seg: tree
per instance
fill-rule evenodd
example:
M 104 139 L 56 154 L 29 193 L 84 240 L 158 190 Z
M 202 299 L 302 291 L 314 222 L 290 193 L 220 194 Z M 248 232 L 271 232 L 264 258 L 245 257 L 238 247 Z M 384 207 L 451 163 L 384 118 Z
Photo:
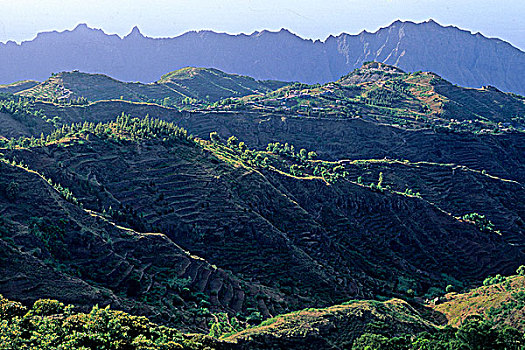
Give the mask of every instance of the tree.
M 19 191 L 19 185 L 17 182 L 13 181 L 11 181 L 8 185 L 6 189 L 6 196 L 9 200 L 13 201 L 17 198 Z
M 300 149 L 299 155 L 301 159 L 306 160 L 308 155 L 308 154 L 306 150 L 307 149 L 302 148 L 304 149 Z
M 308 159 L 312 160 L 313 159 L 317 158 L 318 156 L 316 152 L 315 151 L 311 151 L 309 152 L 308 153 Z
M 495 349 L 497 348 L 497 333 L 491 326 L 489 323 L 483 320 L 482 316 L 474 315 L 466 318 L 456 333 L 456 339 L 460 341 L 462 344 L 466 345 L 468 349 L 474 350 Z
M 383 178 L 383 174 L 381 171 L 379 174 L 379 178 L 377 186 L 380 189 L 382 189 Z
M 220 142 L 220 138 L 217 132 L 211 132 L 210 135 L 210 140 L 215 143 L 216 143 Z
M 525 276 L 525 265 L 521 265 L 521 267 L 520 265 L 516 271 L 516 274 L 520 276 Z
M 247 147 L 244 142 L 240 141 L 238 146 L 242 153 L 243 152 L 247 149 Z
M 388 338 L 382 335 L 369 333 L 364 333 L 357 339 L 353 342 L 352 350 L 385 350 L 390 349 L 389 342 Z
M 233 147 L 237 145 L 238 141 L 237 137 L 236 137 L 232 135 L 232 136 L 228 138 L 227 143 L 227 144 L 229 147 Z

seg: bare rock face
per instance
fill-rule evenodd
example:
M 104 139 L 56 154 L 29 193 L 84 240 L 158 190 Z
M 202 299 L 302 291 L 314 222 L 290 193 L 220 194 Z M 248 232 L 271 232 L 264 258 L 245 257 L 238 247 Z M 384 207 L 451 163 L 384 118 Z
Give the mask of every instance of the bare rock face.
M 389 26 L 372 33 L 364 31 L 357 35 L 343 34 L 328 37 L 325 41 L 305 40 L 284 29 L 278 32 L 264 31 L 238 35 L 221 34 L 210 31 L 188 32 L 178 37 L 157 39 L 145 37 L 136 26 L 124 39 L 114 35 L 106 35 L 102 30 L 89 28 L 85 23 L 70 31 L 41 33 L 33 40 L 18 45 L 12 42 L 0 45 L 0 84 L 25 79 L 45 80 L 52 72 L 78 69 L 85 72 L 104 73 L 120 80 L 150 82 L 156 81 L 163 73 L 188 66 L 211 67 L 232 73 L 249 75 L 257 79 L 273 79 L 311 83 L 320 83 L 335 80 L 368 61 L 377 61 L 397 66 L 406 71 L 432 71 L 456 84 L 473 87 L 491 85 L 503 91 L 525 94 L 525 53 L 502 40 L 489 38 L 450 26 L 444 27 L 431 20 L 421 23 L 395 21 Z

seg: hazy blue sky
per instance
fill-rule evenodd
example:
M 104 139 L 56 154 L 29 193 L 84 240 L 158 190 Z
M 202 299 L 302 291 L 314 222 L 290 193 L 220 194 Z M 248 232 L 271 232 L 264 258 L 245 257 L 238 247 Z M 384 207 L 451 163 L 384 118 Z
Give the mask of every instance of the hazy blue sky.
M 87 23 L 90 27 L 101 28 L 107 33 L 127 34 L 135 24 L 148 36 L 175 36 L 189 30 L 209 29 L 231 33 L 250 33 L 256 30 L 267 29 L 275 30 L 284 27 L 303 37 L 324 39 L 330 34 L 357 33 L 364 29 L 371 31 L 386 26 L 397 19 L 419 21 L 432 18 L 444 25 L 453 24 L 461 28 L 482 33 L 487 36 L 501 38 L 525 50 L 525 0 L 320 0 L 147 0 L 108 1 L 96 0 L 0 0 L 0 41 L 14 40 L 19 41 L 31 39 L 40 31 L 73 29 L 78 23 Z

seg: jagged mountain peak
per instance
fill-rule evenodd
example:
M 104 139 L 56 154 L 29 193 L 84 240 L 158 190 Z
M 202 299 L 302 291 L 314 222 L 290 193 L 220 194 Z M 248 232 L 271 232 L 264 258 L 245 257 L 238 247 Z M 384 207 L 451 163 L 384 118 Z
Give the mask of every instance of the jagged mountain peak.
M 193 31 L 176 37 L 151 40 L 122 40 L 118 35 L 107 35 L 102 30 L 90 28 L 87 24 L 81 24 L 71 31 L 38 34 L 38 40 L 26 42 L 21 45 L 0 45 L 0 55 L 6 63 L 0 66 L 0 84 L 26 79 L 45 80 L 54 71 L 77 69 L 89 72 L 102 72 L 120 80 L 129 81 L 153 82 L 166 72 L 190 66 L 212 67 L 232 73 L 251 76 L 261 80 L 269 79 L 310 83 L 324 83 L 335 80 L 368 61 L 377 61 L 396 66 L 405 71 L 431 71 L 458 85 L 478 88 L 485 85 L 492 85 L 503 91 L 525 94 L 525 53 L 502 40 L 490 38 L 451 26 L 443 26 L 432 19 L 423 22 L 397 21 L 374 32 L 364 31 L 356 35 L 342 33 L 337 36 L 330 36 L 324 41 L 304 39 L 285 28 L 275 31 L 266 30 L 245 34 L 232 35 L 210 31 Z M 144 38 L 139 28 L 135 27 L 125 38 Z
M 80 23 L 72 30 L 75 31 L 84 31 L 93 29 L 94 28 L 90 28 L 87 24 L 88 23 Z
M 136 38 L 140 37 L 144 38 L 145 36 L 143 35 L 138 27 L 139 26 L 134 26 L 129 34 L 127 34 L 124 38 L 124 39 L 129 38 Z

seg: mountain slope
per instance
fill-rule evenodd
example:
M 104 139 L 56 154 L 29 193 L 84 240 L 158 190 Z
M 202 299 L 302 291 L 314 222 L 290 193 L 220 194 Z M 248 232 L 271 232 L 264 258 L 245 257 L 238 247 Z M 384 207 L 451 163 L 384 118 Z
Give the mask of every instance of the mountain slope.
M 160 322 L 174 324 L 187 329 L 205 329 L 210 312 L 226 312 L 234 314 L 250 308 L 264 315 L 275 314 L 282 310 L 282 295 L 256 283 L 246 282 L 186 251 L 162 233 L 141 233 L 114 224 L 102 215 L 82 209 L 68 190 L 43 178 L 39 173 L 3 160 L 0 164 L 1 177 L 0 184 L 0 206 L 2 214 L 0 225 L 1 263 L 0 272 L 0 290 L 3 295 L 28 303 L 40 298 L 54 298 L 86 308 L 96 304 L 107 305 L 141 314 L 145 314 Z M 133 219 L 132 212 L 126 212 Z
M 53 72 L 76 69 L 93 73 L 103 73 L 124 81 L 152 82 L 167 71 L 188 66 L 211 67 L 233 73 L 247 75 L 260 79 L 270 79 L 311 83 L 322 83 L 335 80 L 367 61 L 373 60 L 395 65 L 407 71 L 425 70 L 435 72 L 451 82 L 465 86 L 476 87 L 492 85 L 502 90 L 524 94 L 525 53 L 502 40 L 488 38 L 449 26 L 443 27 L 433 21 L 418 23 L 396 21 L 389 26 L 374 33 L 363 32 L 356 35 L 342 34 L 335 37 L 331 36 L 322 42 L 302 39 L 286 30 L 275 32 L 264 31 L 238 35 L 221 34 L 208 31 L 190 32 L 174 38 L 155 39 L 144 37 L 137 28 L 123 38 L 81 25 L 71 31 L 39 33 L 35 39 L 19 45 L 13 42 L 0 45 L 0 76 L 3 83 L 24 79 L 44 80 Z
M 0 85 L 0 93 L 8 93 L 12 94 L 29 89 L 39 84 L 39 82 L 35 81 L 25 80 L 27 81 L 19 81 L 14 83 L 2 85 Z
M 135 103 L 124 101 L 102 101 L 85 105 L 73 105 L 34 101 L 27 101 L 32 109 L 46 115 L 48 120 L 56 116 L 57 122 L 66 124 L 86 121 L 107 122 L 123 112 L 134 117 L 150 116 L 176 122 L 194 134 L 204 138 L 215 130 L 225 137 L 236 135 L 252 146 L 265 148 L 269 142 L 289 142 L 300 148 L 315 149 L 324 159 L 375 159 L 384 158 L 459 164 L 500 177 L 521 181 L 524 167 L 522 158 L 525 104 L 524 99 L 516 95 L 504 93 L 493 88 L 472 89 L 455 86 L 433 73 L 406 73 L 392 66 L 372 62 L 344 76 L 336 82 L 320 85 L 292 84 L 266 94 L 225 100 L 215 107 L 188 112 L 146 103 Z M 92 89 L 88 84 L 78 84 L 77 89 Z M 177 73 L 183 77 L 189 74 L 186 69 Z M 78 73 L 80 77 L 102 77 Z M 37 130 L 32 135 L 39 136 L 41 131 Z M 118 82 L 119 87 L 128 85 Z M 375 139 L 368 137 L 373 132 Z
M 50 100 L 72 100 L 82 98 L 92 101 L 116 99 L 122 99 L 130 101 L 136 101 L 166 103 L 170 104 L 179 103 L 184 99 L 193 99 L 212 102 L 229 97 L 239 97 L 252 94 L 261 94 L 281 87 L 287 83 L 275 81 L 257 81 L 250 77 L 228 74 L 215 69 L 194 68 L 190 67 L 166 74 L 157 82 L 152 84 L 130 83 L 121 82 L 101 74 L 89 74 L 76 71 L 57 73 L 42 83 L 17 93 L 24 96 Z
M 393 299 L 387 302 L 367 301 L 353 301 L 323 309 L 306 309 L 283 315 L 267 320 L 260 325 L 235 334 L 224 339 L 236 343 L 243 349 L 266 349 L 270 348 L 309 349 L 315 348 L 324 349 L 349 349 L 354 340 L 365 333 L 380 330 L 382 334 L 392 337 L 408 334 L 415 335 L 425 331 L 432 331 L 436 325 L 424 319 L 418 311 L 402 300 Z
M 450 293 L 446 295 L 444 302 L 431 306 L 437 311 L 445 315 L 449 324 L 456 326 L 460 325 L 468 317 L 474 315 L 481 315 L 502 327 L 505 325 L 509 325 L 522 331 L 525 330 L 525 276 L 515 276 L 505 277 L 498 275 L 495 277 L 490 277 L 485 280 L 484 286 L 473 289 L 466 293 Z
M 391 191 L 379 192 L 346 176 L 335 183 L 315 173 L 314 167 L 321 166 L 334 170 L 338 163 L 302 161 L 272 152 L 240 152 L 238 148 L 196 140 L 194 144 L 166 144 L 161 134 L 142 141 L 114 138 L 113 134 L 124 127 L 133 130 L 151 122 L 120 116 L 117 122 L 98 126 L 89 123 L 61 129 L 58 134 L 66 132 L 64 140 L 56 143 L 53 135 L 44 146 L 6 150 L 5 157 L 23 162 L 71 190 L 85 207 L 98 212 L 110 212 L 118 222 L 144 232 L 163 232 L 173 241 L 214 264 L 279 291 L 286 296 L 287 306 L 326 305 L 353 297 L 372 297 L 376 295 L 403 295 L 410 289 L 423 296 L 435 285 L 443 289 L 451 278 L 468 283 L 479 279 L 486 273 L 507 272 L 515 269 L 517 262 L 523 259 L 523 237 L 517 233 L 512 242 L 494 232 L 483 232 L 470 222 L 458 219 L 423 198 Z M 497 184 L 493 190 L 504 196 L 510 190 Z M 266 157 L 275 165 L 269 167 L 257 163 Z M 262 298 L 257 303 L 262 310 L 271 309 Z M 504 215 L 520 216 L 519 212 L 507 210 Z M 296 173 L 300 168 L 309 169 L 307 174 Z M 152 125 L 161 125 L 159 121 L 151 121 Z M 298 162 L 294 167 L 288 162 Z M 515 230 L 506 226 L 501 229 Z

